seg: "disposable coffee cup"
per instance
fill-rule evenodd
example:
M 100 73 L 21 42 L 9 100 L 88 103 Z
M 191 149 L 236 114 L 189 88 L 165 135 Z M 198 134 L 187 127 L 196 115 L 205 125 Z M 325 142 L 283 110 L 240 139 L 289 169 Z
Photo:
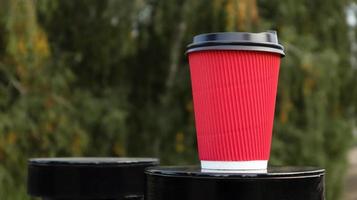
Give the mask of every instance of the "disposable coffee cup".
M 260 33 L 234 32 L 210 33 L 195 36 L 192 44 L 188 45 L 187 50 L 190 68 L 198 148 L 202 168 L 212 170 L 263 170 L 267 168 L 270 152 L 273 124 L 275 106 L 280 60 L 284 55 L 283 46 L 278 43 L 276 31 L 269 31 Z

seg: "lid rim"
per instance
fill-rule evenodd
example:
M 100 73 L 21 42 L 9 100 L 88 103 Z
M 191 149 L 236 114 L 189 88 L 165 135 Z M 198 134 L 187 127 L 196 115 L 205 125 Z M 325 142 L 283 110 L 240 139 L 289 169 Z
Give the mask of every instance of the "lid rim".
M 207 33 L 201 34 L 194 36 L 192 44 L 187 45 L 187 49 L 186 53 L 202 50 L 203 47 L 210 47 L 212 51 L 216 49 L 219 50 L 225 50 L 225 47 L 227 47 L 227 50 L 257 50 L 253 48 L 257 48 L 262 51 L 277 53 L 282 54 L 280 55 L 285 56 L 284 47 L 280 44 L 278 42 L 276 31 L 269 31 L 265 32 L 256 33 L 244 32 L 225 32 Z M 232 47 L 236 46 L 236 48 Z M 266 48 L 268 49 L 261 49 Z
M 222 50 L 223 51 L 256 51 L 261 52 L 274 53 L 278 54 L 282 57 L 286 56 L 285 55 L 283 51 L 283 50 L 278 49 L 270 47 L 252 46 L 246 46 L 228 45 L 223 46 L 221 45 L 217 45 L 215 46 L 208 46 L 200 47 L 189 49 L 186 51 L 186 55 L 187 54 L 200 51 L 207 51 L 211 50 L 216 51 Z
M 235 45 L 239 46 L 242 45 L 249 46 L 268 47 L 276 48 L 282 50 L 284 50 L 283 46 L 279 44 L 269 43 L 265 42 L 257 43 L 259 42 L 241 41 L 217 41 L 219 42 L 213 41 L 208 41 L 206 42 L 192 43 L 188 45 L 187 44 L 187 49 L 191 49 L 199 47 L 219 45 L 225 46 L 228 45 Z

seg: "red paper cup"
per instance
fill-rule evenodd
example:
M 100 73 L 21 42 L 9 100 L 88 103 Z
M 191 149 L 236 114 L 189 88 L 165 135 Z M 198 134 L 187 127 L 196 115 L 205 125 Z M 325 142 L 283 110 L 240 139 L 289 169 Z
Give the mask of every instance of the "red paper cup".
M 252 33 L 231 33 L 210 33 L 196 36 L 192 44 L 188 46 L 188 53 L 191 77 L 198 147 L 202 168 L 210 170 L 263 170 L 267 168 L 267 163 L 269 159 L 273 124 L 279 70 L 280 58 L 284 54 L 282 46 L 278 44 L 276 32 Z

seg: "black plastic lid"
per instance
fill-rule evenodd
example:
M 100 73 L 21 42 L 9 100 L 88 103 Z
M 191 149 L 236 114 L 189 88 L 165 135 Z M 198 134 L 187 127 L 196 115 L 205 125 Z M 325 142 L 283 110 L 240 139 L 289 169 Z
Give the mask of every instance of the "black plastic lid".
M 207 33 L 198 35 L 194 37 L 193 41 L 194 42 L 187 46 L 187 53 L 198 51 L 209 50 L 237 50 L 256 51 L 260 51 L 276 53 L 280 54 L 281 56 L 285 56 L 284 50 L 283 46 L 278 43 L 278 39 L 276 31 L 268 31 L 266 32 L 257 33 L 241 32 L 229 32 Z
M 149 168 L 145 171 L 147 179 L 146 193 L 144 197 L 148 200 L 163 200 L 167 199 L 174 200 L 195 200 L 199 199 L 212 200 L 228 200 L 232 199 L 247 200 L 316 200 L 324 200 L 324 176 L 325 170 L 313 167 L 272 167 L 268 168 L 267 173 L 248 173 L 244 172 L 238 173 L 228 173 L 204 172 L 198 167 L 190 166 L 184 167 L 153 167 Z
M 158 159 L 150 158 L 37 158 L 28 160 L 28 193 L 33 196 L 40 197 L 47 199 L 135 199 L 132 197 L 143 197 L 144 192 L 145 180 L 144 169 L 148 167 L 158 165 Z

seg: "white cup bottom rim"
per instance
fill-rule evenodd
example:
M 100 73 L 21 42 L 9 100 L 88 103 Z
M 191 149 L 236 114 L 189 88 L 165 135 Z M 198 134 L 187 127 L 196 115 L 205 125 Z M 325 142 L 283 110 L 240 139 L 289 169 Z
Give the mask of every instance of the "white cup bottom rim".
M 266 170 L 267 168 L 268 160 L 261 160 L 241 161 L 213 161 L 201 160 L 201 168 L 207 170 L 243 170 L 247 171 L 252 170 Z

